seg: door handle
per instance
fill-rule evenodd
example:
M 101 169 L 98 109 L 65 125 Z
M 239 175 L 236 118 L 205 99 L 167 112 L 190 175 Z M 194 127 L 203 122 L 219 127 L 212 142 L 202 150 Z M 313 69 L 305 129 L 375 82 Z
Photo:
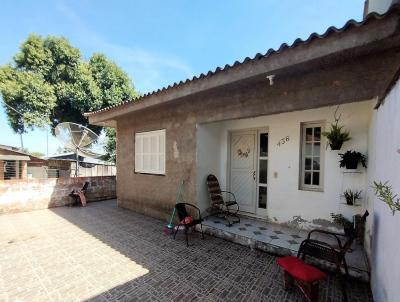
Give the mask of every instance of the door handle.
M 255 182 L 256 178 L 256 171 L 253 171 L 253 179 Z

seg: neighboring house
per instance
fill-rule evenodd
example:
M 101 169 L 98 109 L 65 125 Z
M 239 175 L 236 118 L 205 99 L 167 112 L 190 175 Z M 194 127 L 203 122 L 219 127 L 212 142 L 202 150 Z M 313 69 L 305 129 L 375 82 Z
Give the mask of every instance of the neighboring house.
M 26 179 L 34 174 L 39 177 L 40 175 L 37 174 L 37 169 L 42 169 L 42 167 L 46 165 L 46 161 L 26 153 L 19 151 L 19 149 L 15 147 L 3 145 L 0 145 L 0 180 Z
M 330 212 L 341 213 L 348 217 L 365 210 L 376 211 L 369 222 L 366 246 L 373 266 L 372 275 L 374 296 L 380 301 L 395 301 L 396 283 L 400 278 L 400 261 L 391 251 L 398 251 L 400 244 L 391 242 L 389 234 L 382 234 L 381 230 L 386 228 L 395 239 L 400 226 L 397 220 L 391 224 L 384 224 L 383 219 L 390 219 L 386 205 L 376 200 L 370 187 L 372 180 L 392 181 L 395 191 L 399 193 L 400 138 L 400 88 L 398 83 L 400 60 L 400 6 L 394 5 L 384 15 L 368 14 L 363 22 L 348 21 L 342 28 L 329 28 L 322 36 L 314 33 L 305 41 L 298 39 L 292 45 L 282 44 L 280 48 L 215 70 L 145 95 L 135 100 L 87 114 L 91 124 L 117 128 L 117 193 L 119 206 L 164 219 L 168 217 L 174 205 L 176 192 L 180 179 L 185 179 L 184 200 L 196 204 L 203 210 L 210 206 L 205 181 L 209 173 L 215 174 L 223 187 L 234 192 L 242 211 L 252 216 L 281 223 L 298 224 L 305 228 L 330 226 Z M 340 151 L 331 151 L 321 133 L 334 121 L 334 114 L 339 104 L 340 125 L 350 131 L 351 140 L 345 143 Z M 338 166 L 339 154 L 347 150 L 356 150 L 369 156 L 368 169 L 360 168 L 358 173 L 348 173 Z M 363 194 L 360 206 L 347 206 L 341 196 L 343 191 L 354 184 Z M 369 1 L 365 7 L 368 12 L 372 9 L 384 12 L 392 1 Z M 395 268 L 387 261 L 396 261 Z M 381 246 L 376 245 L 378 233 Z

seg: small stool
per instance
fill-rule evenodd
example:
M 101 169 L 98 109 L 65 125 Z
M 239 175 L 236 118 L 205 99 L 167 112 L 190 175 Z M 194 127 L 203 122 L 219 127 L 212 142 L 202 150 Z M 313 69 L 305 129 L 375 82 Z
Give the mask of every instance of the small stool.
M 318 295 L 319 281 L 326 278 L 326 274 L 318 269 L 312 266 L 305 263 L 300 259 L 296 257 L 292 256 L 286 256 L 277 260 L 278 265 L 282 267 L 284 271 L 284 285 L 286 290 L 290 289 L 295 284 L 302 292 L 308 301 L 318 301 Z

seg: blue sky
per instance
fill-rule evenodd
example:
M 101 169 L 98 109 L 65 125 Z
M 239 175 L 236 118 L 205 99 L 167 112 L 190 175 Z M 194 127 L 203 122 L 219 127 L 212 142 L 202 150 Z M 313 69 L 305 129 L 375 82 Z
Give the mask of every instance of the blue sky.
M 128 1 L 91 0 L 61 1 L 56 0 L 28 1 L 2 0 L 0 14 L 0 65 L 7 63 L 17 51 L 19 46 L 29 33 L 60 35 L 68 38 L 73 45 L 80 48 L 84 57 L 89 58 L 93 52 L 102 52 L 124 69 L 132 78 L 137 89 L 142 93 L 157 89 L 172 83 L 235 61 L 254 56 L 257 52 L 265 53 L 269 48 L 277 48 L 282 42 L 291 43 L 298 37 L 306 39 L 311 32 L 323 33 L 330 25 L 341 27 L 349 19 L 362 20 L 363 0 L 269 0 L 259 1 L 253 0 L 197 1 L 191 0 Z M 29 150 L 46 153 L 46 131 L 38 129 L 23 135 L 24 144 Z M 20 137 L 14 134 L 9 126 L 1 103 L 0 116 L 0 144 L 20 146 Z M 49 154 L 54 153 L 60 144 L 49 135 Z

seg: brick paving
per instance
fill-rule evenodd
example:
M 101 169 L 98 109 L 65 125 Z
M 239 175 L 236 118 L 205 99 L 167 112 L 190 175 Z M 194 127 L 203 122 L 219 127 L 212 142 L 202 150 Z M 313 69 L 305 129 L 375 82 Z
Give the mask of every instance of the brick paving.
M 73 208 L 67 207 L 0 216 L 0 301 L 197 301 L 303 301 L 301 294 L 296 290 L 288 292 L 283 290 L 281 273 L 274 256 L 255 250 L 206 235 L 203 241 L 198 233 L 193 234 L 190 239 L 191 246 L 187 249 L 183 236 L 174 240 L 162 232 L 164 222 L 116 207 L 115 201 L 89 203 L 87 208 Z M 321 284 L 320 301 L 341 301 L 341 295 L 336 277 L 329 277 L 327 281 Z M 349 286 L 350 301 L 372 301 L 368 284 L 351 280 Z

